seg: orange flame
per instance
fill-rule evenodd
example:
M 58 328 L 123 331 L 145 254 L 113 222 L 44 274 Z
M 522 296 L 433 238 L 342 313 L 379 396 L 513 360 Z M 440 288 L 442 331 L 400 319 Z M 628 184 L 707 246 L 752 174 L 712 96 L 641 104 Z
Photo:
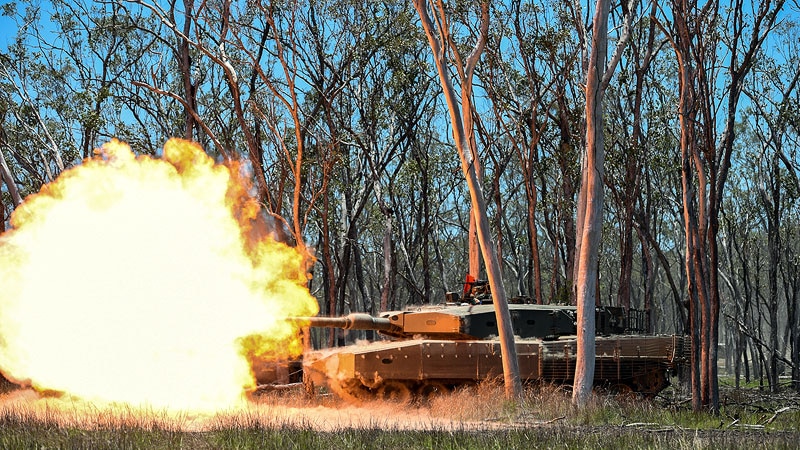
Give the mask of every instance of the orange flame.
M 0 368 L 7 377 L 42 390 L 55 390 L 96 402 L 119 402 L 146 407 L 195 411 L 215 411 L 239 406 L 245 390 L 255 384 L 246 355 L 291 357 L 302 352 L 296 330 L 282 317 L 316 314 L 318 305 L 306 288 L 306 258 L 295 249 L 256 232 L 258 203 L 247 195 L 248 185 L 242 182 L 238 169 L 216 164 L 198 145 L 173 138 L 165 144 L 163 159 L 135 156 L 127 145 L 115 140 L 105 145 L 95 157 L 70 170 L 19 206 L 10 218 L 13 229 L 0 237 Z M 257 343 L 259 348 L 242 348 Z

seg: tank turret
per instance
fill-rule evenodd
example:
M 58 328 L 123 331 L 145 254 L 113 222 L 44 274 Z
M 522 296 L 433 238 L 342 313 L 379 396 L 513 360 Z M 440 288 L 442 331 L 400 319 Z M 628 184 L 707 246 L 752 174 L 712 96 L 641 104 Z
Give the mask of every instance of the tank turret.
M 481 304 L 453 305 L 447 304 L 414 308 L 402 311 L 384 312 L 378 318 L 362 313 L 355 313 L 340 317 L 298 317 L 293 319 L 311 328 L 337 328 L 349 330 L 373 330 L 390 337 L 404 339 L 423 336 L 429 338 L 460 340 L 473 339 L 485 339 L 498 336 L 498 331 L 494 305 L 485 303 Z M 552 340 L 562 336 L 576 335 L 577 309 L 573 306 L 522 304 L 509 304 L 513 333 L 518 339 L 537 338 L 545 340 Z M 636 327 L 631 328 L 629 316 L 638 316 L 640 312 L 631 309 L 627 315 L 622 308 L 610 307 L 598 307 L 596 311 L 596 327 L 598 335 L 621 334 L 634 330 L 639 332 L 646 331 Z
M 445 305 L 416 308 L 403 311 L 386 312 L 377 317 L 364 314 L 352 314 L 341 317 L 299 317 L 294 319 L 311 327 L 336 328 L 352 330 L 374 330 L 386 336 L 401 339 L 406 339 L 423 336 L 427 338 L 460 340 L 475 339 L 485 339 L 498 336 L 497 323 L 493 304 L 459 306 Z M 509 305 L 515 337 L 527 338 L 555 339 L 559 336 L 576 334 L 576 309 L 572 307 L 543 305 L 521 305 L 514 304 Z

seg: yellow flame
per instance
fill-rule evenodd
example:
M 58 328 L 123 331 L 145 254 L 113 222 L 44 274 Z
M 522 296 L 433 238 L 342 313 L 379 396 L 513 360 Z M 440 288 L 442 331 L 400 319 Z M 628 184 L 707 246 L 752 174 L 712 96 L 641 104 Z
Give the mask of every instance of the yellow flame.
M 70 170 L 19 206 L 11 217 L 12 230 L 0 237 L 0 368 L 6 376 L 44 390 L 60 391 L 92 401 L 119 402 L 156 408 L 211 411 L 236 407 L 254 380 L 245 354 L 295 356 L 302 350 L 295 330 L 282 317 L 317 314 L 317 304 L 306 288 L 306 256 L 262 233 L 256 233 L 258 204 L 246 195 L 248 188 L 239 175 L 238 168 L 215 164 L 198 145 L 173 138 L 165 144 L 163 159 L 135 156 L 127 145 L 115 140 L 105 145 L 95 157 Z M 242 348 L 247 343 L 261 348 Z

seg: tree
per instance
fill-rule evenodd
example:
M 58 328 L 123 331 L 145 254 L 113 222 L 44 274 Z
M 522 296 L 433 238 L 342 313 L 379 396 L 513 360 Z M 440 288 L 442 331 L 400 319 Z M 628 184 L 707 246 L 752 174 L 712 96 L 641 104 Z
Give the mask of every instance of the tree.
M 504 288 L 500 264 L 491 238 L 485 200 L 475 164 L 476 153 L 472 145 L 474 132 L 470 116 L 472 109 L 472 78 L 475 67 L 485 45 L 489 24 L 489 1 L 481 1 L 481 33 L 475 46 L 463 64 L 459 53 L 452 39 L 447 12 L 442 3 L 430 6 L 426 0 L 415 0 L 414 5 L 419 15 L 431 48 L 450 114 L 454 142 L 461 161 L 462 170 L 467 180 L 471 199 L 472 212 L 476 225 L 478 238 L 483 256 L 494 304 L 501 347 L 506 394 L 510 398 L 518 398 L 521 394 L 521 385 L 511 320 Z M 449 75 L 448 55 L 452 52 L 461 88 L 461 101 L 457 100 L 457 94 Z M 435 27 L 429 11 L 429 6 L 436 18 Z
M 649 20 L 633 34 L 629 46 L 629 58 L 621 61 L 620 88 L 611 94 L 615 98 L 613 102 L 615 115 L 610 122 L 611 140 L 609 148 L 616 151 L 610 155 L 609 171 L 606 178 L 606 185 L 610 192 L 615 207 L 619 230 L 620 262 L 617 304 L 627 310 L 631 307 L 634 252 L 634 215 L 638 202 L 642 201 L 641 196 L 642 175 L 643 167 L 647 159 L 647 149 L 643 113 L 646 92 L 644 87 L 653 62 L 660 47 L 655 40 L 657 31 L 654 20 Z M 655 14 L 657 6 L 656 1 L 650 1 L 650 17 Z M 652 273 L 652 263 L 645 262 L 643 269 L 648 275 Z M 651 296 L 647 294 L 644 302 L 646 310 L 651 304 Z M 645 242 L 642 249 L 645 254 L 647 245 Z
M 5 185 L 12 203 L 12 209 L 19 205 L 22 201 L 16 182 L 4 155 L 4 149 L 8 147 L 8 145 L 5 130 L 0 121 L 0 180 Z M 5 205 L 2 204 L 2 199 L 0 196 L 0 209 L 3 213 L 3 217 L 0 217 L 2 221 L 2 227 L 4 232 L 5 214 Z
M 779 363 L 784 353 L 779 344 L 779 280 L 782 271 L 787 279 L 793 265 L 792 261 L 784 261 L 784 255 L 791 252 L 786 237 L 782 236 L 783 223 L 787 222 L 785 217 L 800 194 L 800 181 L 792 158 L 788 157 L 784 145 L 788 139 L 789 129 L 796 117 L 792 117 L 791 100 L 800 78 L 800 69 L 795 67 L 787 76 L 778 76 L 772 71 L 767 70 L 753 78 L 752 87 L 744 91 L 753 105 L 753 127 L 761 148 L 755 159 L 758 163 L 756 176 L 759 181 L 759 198 L 767 231 L 768 264 L 768 290 L 767 303 L 769 334 L 768 345 L 769 361 L 767 375 L 770 391 L 775 392 L 779 390 L 778 373 Z M 796 331 L 792 324 L 796 322 L 797 308 L 795 291 L 789 287 L 793 283 L 786 279 L 787 320 L 783 342 L 788 342 L 791 348 L 797 340 Z M 774 100 L 768 94 L 774 90 L 778 91 Z M 785 86 L 781 85 L 784 80 L 788 81 Z M 774 88 L 771 83 L 779 83 Z M 788 361 L 790 366 L 794 365 L 792 361 Z
M 591 49 L 586 72 L 586 148 L 582 160 L 582 180 L 577 209 L 576 258 L 574 285 L 576 304 L 578 308 L 577 331 L 577 355 L 572 400 L 573 404 L 579 407 L 585 406 L 591 393 L 594 374 L 595 348 L 595 308 L 598 277 L 598 254 L 603 221 L 604 133 L 603 120 L 603 98 L 629 35 L 628 31 L 633 15 L 628 12 L 616 49 L 610 60 L 606 62 L 610 0 L 598 0 L 595 5 Z M 629 3 L 628 11 L 632 9 Z
M 0 180 L 6 187 L 12 202 L 12 209 L 19 205 L 22 201 L 17 186 L 3 153 L 4 142 L 0 140 Z M 0 198 L 0 232 L 5 231 L 6 210 L 1 197 Z M 0 134 L 2 133 L 0 129 Z
M 689 297 L 689 319 L 692 338 L 692 375 L 693 409 L 709 408 L 713 413 L 719 413 L 719 393 L 717 369 L 720 299 L 718 242 L 719 218 L 725 185 L 731 165 L 737 113 L 744 83 L 763 44 L 775 24 L 784 0 L 760 2 L 753 18 L 747 18 L 742 0 L 738 0 L 726 12 L 730 15 L 727 21 L 722 21 L 719 3 L 709 1 L 701 6 L 697 0 L 672 0 L 673 29 L 670 36 L 678 59 L 678 75 L 680 82 L 679 117 L 681 126 L 682 184 L 682 197 L 686 251 L 685 267 Z M 707 33 L 708 27 L 715 29 L 724 23 L 729 29 L 727 79 L 719 74 L 717 62 L 722 32 Z M 727 88 L 725 94 L 715 95 L 717 87 L 724 84 Z M 724 124 L 721 133 L 717 133 L 717 123 Z M 719 97 L 720 105 L 714 103 Z

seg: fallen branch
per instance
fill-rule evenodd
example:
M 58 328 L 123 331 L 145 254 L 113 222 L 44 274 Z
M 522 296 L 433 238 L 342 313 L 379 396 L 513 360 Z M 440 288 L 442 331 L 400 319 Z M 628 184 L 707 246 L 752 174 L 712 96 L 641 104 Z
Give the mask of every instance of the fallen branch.
M 558 417 L 549 420 L 539 421 L 528 421 L 524 419 L 524 417 L 516 421 L 519 423 L 527 424 L 542 425 L 551 424 L 561 420 L 566 419 L 566 415 Z M 487 422 L 504 420 L 498 417 L 489 418 L 483 420 Z
M 736 428 L 745 429 L 760 430 L 765 428 L 765 426 L 764 425 L 752 424 L 736 424 L 735 426 Z
M 627 427 L 643 427 L 656 426 L 660 425 L 659 423 L 643 422 L 634 422 L 632 423 L 625 424 L 622 426 Z
M 541 422 L 544 424 L 549 424 L 562 420 L 566 418 L 566 415 L 558 417 L 549 420 L 547 421 Z
M 775 412 L 772 417 L 765 422 L 765 424 L 771 424 L 778 416 L 779 415 L 785 412 L 789 411 L 793 409 L 794 408 L 790 406 L 786 406 L 786 407 L 781 408 L 776 411 Z

